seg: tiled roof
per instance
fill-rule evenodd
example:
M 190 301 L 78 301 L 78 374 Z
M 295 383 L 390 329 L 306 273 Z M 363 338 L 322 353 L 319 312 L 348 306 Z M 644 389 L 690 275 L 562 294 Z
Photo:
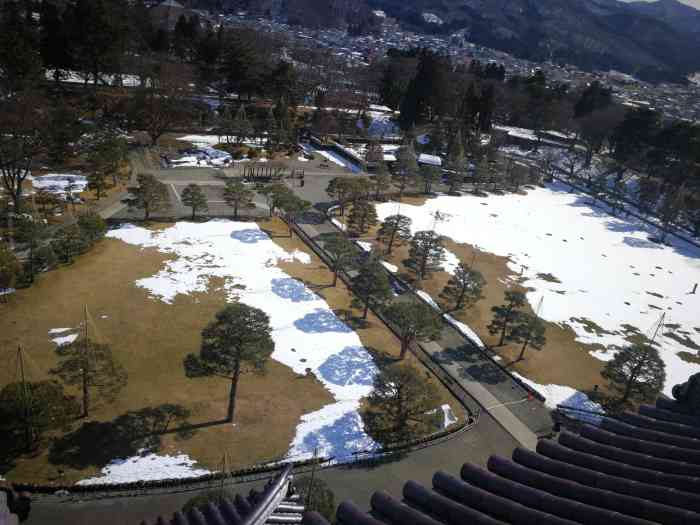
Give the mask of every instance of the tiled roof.
M 344 502 L 337 509 L 337 525 L 439 525 L 496 524 L 559 525 L 579 523 L 594 525 L 639 525 L 655 523 L 674 525 L 700 524 L 700 419 L 680 403 L 660 399 L 655 406 L 642 406 L 637 413 L 627 412 L 614 418 L 603 417 L 599 426 L 584 424 L 577 435 L 563 430 L 557 440 L 540 440 L 536 452 L 521 448 L 515 449 L 511 458 L 492 455 L 485 469 L 468 463 L 461 466 L 460 479 L 440 471 L 434 475 L 431 489 L 409 480 L 404 486 L 401 500 L 379 490 L 372 496 L 368 514 L 351 502 Z M 303 517 L 303 525 L 329 525 L 319 514 L 308 512 Z
M 261 492 L 251 490 L 247 498 L 239 494 L 215 504 L 211 502 L 202 507 L 195 508 L 186 513 L 176 512 L 170 520 L 160 516 L 150 523 L 157 525 L 287 525 L 301 523 L 304 507 L 300 503 L 299 496 L 292 493 L 291 486 L 291 467 L 287 467 L 281 474 L 267 483 Z M 149 525 L 149 522 L 142 522 L 142 525 Z

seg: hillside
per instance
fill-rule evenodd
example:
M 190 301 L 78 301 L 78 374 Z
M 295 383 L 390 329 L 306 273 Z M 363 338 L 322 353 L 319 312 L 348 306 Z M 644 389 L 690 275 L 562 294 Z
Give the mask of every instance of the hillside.
M 700 25 L 697 21 L 698 11 L 672 0 L 663 0 L 659 5 L 642 3 L 626 4 L 612 0 L 442 0 L 437 2 L 430 0 L 368 0 L 372 7 L 383 10 L 414 29 L 433 32 L 448 33 L 464 29 L 470 41 L 510 52 L 518 56 L 535 60 L 553 59 L 572 63 L 586 69 L 618 69 L 650 80 L 679 79 L 689 72 L 700 70 L 700 54 L 696 52 L 700 44 Z M 437 14 L 443 23 L 428 22 L 434 18 L 422 16 L 425 13 Z

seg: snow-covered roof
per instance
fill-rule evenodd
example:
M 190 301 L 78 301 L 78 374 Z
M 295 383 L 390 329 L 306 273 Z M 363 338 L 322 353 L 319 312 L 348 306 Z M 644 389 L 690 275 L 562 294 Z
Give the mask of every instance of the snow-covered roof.
M 442 159 L 438 156 L 426 154 L 420 154 L 418 158 L 418 162 L 422 164 L 426 164 L 434 166 L 441 167 L 442 165 Z

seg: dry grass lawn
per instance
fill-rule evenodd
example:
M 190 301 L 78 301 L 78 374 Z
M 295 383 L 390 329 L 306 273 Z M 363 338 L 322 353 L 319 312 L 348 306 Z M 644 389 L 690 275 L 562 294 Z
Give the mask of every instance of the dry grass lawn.
M 220 379 L 187 379 L 181 362 L 187 354 L 198 350 L 201 330 L 226 303 L 220 282 L 212 281 L 207 293 L 180 296 L 170 305 L 149 297 L 147 291 L 134 285 L 134 281 L 158 272 L 168 257 L 154 249 L 141 249 L 116 240 L 105 239 L 73 264 L 40 276 L 33 287 L 20 291 L 0 306 L 0 360 L 7 365 L 0 368 L 0 387 L 17 380 L 16 349 L 21 344 L 27 363 L 27 376 L 30 381 L 45 379 L 56 364 L 55 347 L 47 332 L 53 328 L 78 327 L 82 320 L 84 305 L 88 305 L 90 330 L 97 341 L 111 344 L 115 357 L 127 368 L 129 383 L 115 403 L 95 405 L 89 421 L 108 422 L 127 412 L 169 403 L 182 405 L 191 411 L 190 424 L 221 421 L 226 411 L 228 383 Z M 185 453 L 209 469 L 220 469 L 224 452 L 228 457 L 228 466 L 233 469 L 281 457 L 286 453 L 301 415 L 314 411 L 333 401 L 332 397 L 314 377 L 297 375 L 284 365 L 270 359 L 264 376 L 245 375 L 239 388 L 235 425 L 218 423 L 198 430 L 190 439 L 178 439 L 172 433 L 163 437 L 159 453 Z M 331 273 L 299 239 L 288 237 L 285 225 L 277 219 L 260 223 L 286 250 L 298 249 L 312 254 L 312 264 L 281 263 L 283 270 L 314 288 L 338 313 L 351 312 L 349 291 L 341 283 L 336 288 L 322 287 L 331 282 Z M 48 447 L 44 446 L 39 454 L 18 459 L 14 468 L 5 474 L 7 479 L 39 482 L 57 480 L 59 469 L 64 471 L 63 481 L 71 482 L 97 473 L 104 464 L 90 458 L 90 450 L 85 451 L 81 465 L 73 467 L 49 461 Z M 379 320 L 370 314 L 367 325 L 359 328 L 351 321 L 365 345 L 374 350 L 379 358 L 395 358 L 399 352 L 398 342 Z M 462 412 L 447 390 L 438 384 L 441 402 L 450 404 L 458 417 Z M 84 421 L 78 421 L 71 430 L 79 429 Z

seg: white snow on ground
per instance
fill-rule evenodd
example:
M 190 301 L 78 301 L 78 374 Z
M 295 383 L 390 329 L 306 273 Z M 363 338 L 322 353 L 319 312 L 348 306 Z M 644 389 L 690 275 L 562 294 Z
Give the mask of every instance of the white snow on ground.
M 324 157 L 337 165 L 352 171 L 356 171 L 356 165 L 345 159 L 339 155 L 331 151 L 321 150 L 316 149 L 314 152 Z
M 456 418 L 451 408 L 448 404 L 442 404 L 441 407 L 444 417 L 444 421 L 443 428 L 447 428 L 458 421 L 457 416 Z
M 364 241 L 355 241 L 356 243 L 363 251 L 367 252 L 371 252 L 373 247 L 372 243 Z
M 437 311 L 441 311 L 441 308 L 439 306 L 427 292 L 421 290 L 417 290 L 416 293 L 419 296 Z
M 559 405 L 569 408 L 589 411 L 604 414 L 604 410 L 601 405 L 591 400 L 586 394 L 567 386 L 551 384 L 546 385 L 542 385 L 528 379 L 516 372 L 511 373 L 546 398 L 546 406 L 553 410 Z M 593 423 L 598 423 L 601 417 L 583 412 L 576 412 L 572 411 L 567 413 L 572 417 Z
M 382 265 L 389 271 L 392 273 L 396 273 L 399 271 L 398 267 L 392 264 L 385 261 L 382 261 Z
M 223 288 L 229 301 L 238 301 L 261 309 L 269 315 L 276 347 L 272 358 L 290 367 L 298 374 L 305 374 L 307 369 L 314 373 L 337 401 L 303 417 L 289 450 L 289 456 L 311 456 L 317 446 L 321 455 L 347 455 L 359 448 L 364 449 L 376 446 L 365 432 L 357 411 L 360 399 L 371 392 L 377 368 L 355 332 L 336 316 L 325 301 L 299 281 L 292 278 L 275 265 L 279 261 L 298 260 L 303 263 L 311 262 L 309 256 L 301 252 L 289 253 L 277 245 L 254 223 L 244 223 L 225 220 L 214 220 L 204 223 L 179 222 L 167 229 L 153 232 L 130 224 L 109 232 L 107 236 L 144 247 L 155 247 L 163 253 L 174 256 L 158 274 L 135 281 L 137 286 L 147 289 L 155 299 L 171 304 L 177 295 L 206 291 L 211 277 L 224 278 Z
M 103 468 L 100 476 L 79 480 L 76 485 L 90 485 L 110 483 L 123 483 L 153 480 L 197 477 L 210 474 L 210 470 L 195 467 L 196 462 L 184 454 L 172 456 L 149 453 L 145 455 L 113 460 L 110 464 Z
M 346 230 L 346 227 L 343 223 L 338 220 L 332 217 L 331 222 L 340 229 L 344 231 Z
M 259 146 L 264 142 L 259 139 L 256 139 L 252 137 L 240 137 L 241 141 L 238 137 L 228 137 L 223 135 L 205 135 L 192 134 L 176 138 L 178 140 L 191 143 L 197 146 L 214 146 L 221 143 L 226 143 L 228 138 L 231 138 L 230 143 L 237 143 L 239 142 L 246 145 L 250 145 Z
M 88 184 L 87 177 L 81 175 L 71 174 L 46 174 L 48 175 L 34 176 L 27 177 L 32 183 L 34 190 L 41 190 L 64 197 L 69 194 L 77 194 L 85 191 Z
M 72 343 L 78 338 L 78 334 L 68 334 L 70 335 L 56 337 L 52 338 L 52 340 L 55 344 L 59 346 Z
M 49 337 L 56 345 L 60 346 L 65 344 L 69 344 L 75 341 L 78 337 L 78 333 L 67 333 L 76 331 L 76 328 L 56 328 L 48 330 Z
M 598 343 L 606 346 L 627 344 L 622 324 L 630 324 L 648 335 L 662 312 L 666 312 L 666 334 L 673 332 L 676 338 L 687 339 L 693 344 L 700 344 L 700 294 L 688 295 L 694 284 L 700 281 L 700 249 L 676 238 L 669 237 L 670 246 L 653 243 L 648 238 L 656 233 L 654 228 L 634 219 L 614 218 L 600 208 L 592 207 L 590 197 L 570 192 L 568 185 L 555 184 L 529 191 L 528 195 L 493 196 L 488 198 L 440 196 L 420 206 L 401 205 L 401 213 L 411 217 L 413 232 L 432 228 L 434 212 L 438 210 L 450 216 L 437 224 L 437 232 L 461 243 L 469 243 L 484 251 L 511 258 L 508 266 L 515 273 L 523 272 L 530 302 L 535 309 L 540 298 L 544 298 L 541 316 L 546 320 L 569 325 L 576 332 L 578 340 L 585 343 Z M 672 385 L 685 381 L 690 374 L 700 371 L 700 365 L 686 362 L 677 355 L 680 351 L 695 353 L 692 349 L 663 334 L 659 339 L 661 355 L 666 364 L 667 379 L 664 393 L 669 394 Z M 380 220 L 396 212 L 396 203 L 384 203 L 377 206 Z M 604 330 L 590 333 L 585 324 L 572 319 L 589 319 Z M 552 274 L 560 283 L 545 279 L 545 274 Z
M 452 275 L 454 275 L 457 267 L 461 262 L 457 256 L 452 252 L 448 250 L 444 250 L 444 257 L 442 263 L 442 267 L 444 271 Z
M 177 167 L 195 167 L 206 166 L 216 168 L 230 165 L 233 161 L 232 156 L 227 152 L 208 146 L 201 146 L 193 150 L 188 151 L 184 156 L 170 160 L 171 165 Z
M 486 348 L 486 346 L 481 340 L 474 330 L 473 330 L 468 326 L 464 323 L 456 319 L 448 314 L 444 314 L 445 319 L 455 328 L 460 332 L 466 337 L 476 344 L 482 348 Z

